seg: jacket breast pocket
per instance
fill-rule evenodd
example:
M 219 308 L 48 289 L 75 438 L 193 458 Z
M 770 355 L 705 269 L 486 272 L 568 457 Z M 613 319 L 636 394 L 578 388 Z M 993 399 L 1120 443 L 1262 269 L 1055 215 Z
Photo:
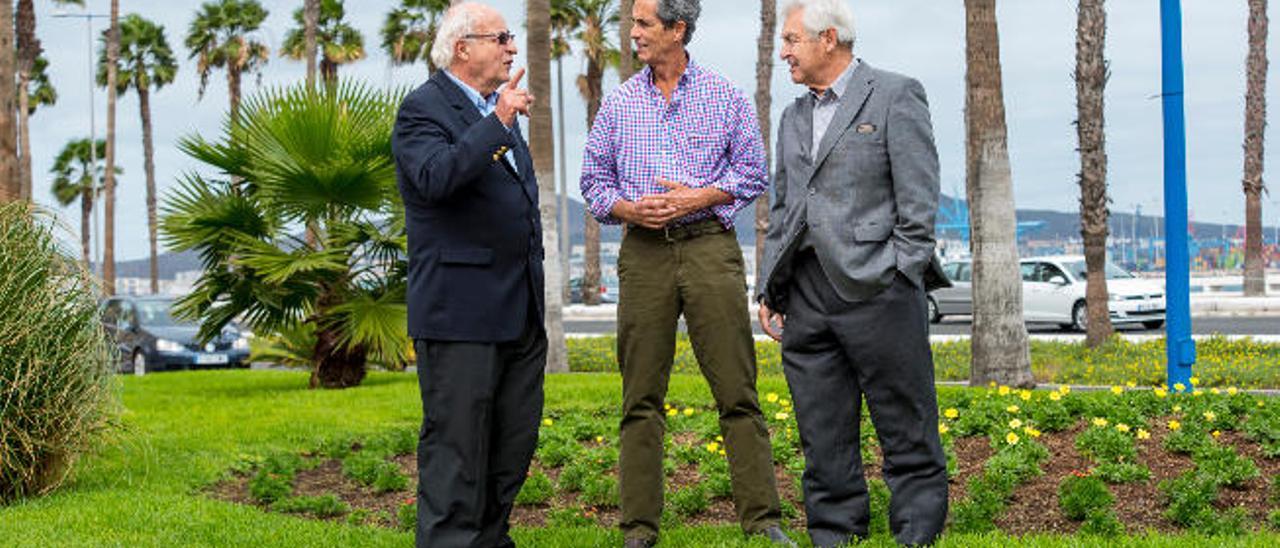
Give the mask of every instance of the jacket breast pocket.
M 880 221 L 867 221 L 854 224 L 853 230 L 854 240 L 860 242 L 882 242 L 888 240 L 892 233 L 894 227 L 891 223 Z
M 484 248 L 460 248 L 456 249 L 448 249 L 442 250 L 440 255 L 442 264 L 453 265 L 486 266 L 492 264 L 494 259 L 494 253 L 492 249 Z

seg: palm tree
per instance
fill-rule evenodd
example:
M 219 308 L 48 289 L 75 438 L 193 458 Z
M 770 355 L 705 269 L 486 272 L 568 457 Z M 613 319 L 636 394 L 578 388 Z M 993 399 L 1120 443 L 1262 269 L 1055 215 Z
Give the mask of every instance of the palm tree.
M 22 176 L 20 197 L 24 200 L 30 200 L 32 196 L 31 168 L 31 155 L 29 121 L 40 106 L 51 106 L 57 103 L 57 92 L 50 81 L 47 71 L 49 63 L 45 57 L 38 55 L 25 77 L 25 84 L 21 83 L 24 78 L 20 72 L 19 103 L 19 122 L 20 170 Z
M 97 194 L 101 191 L 104 167 L 102 161 L 105 155 L 105 140 L 98 139 L 95 145 L 96 151 L 90 152 L 89 138 L 69 141 L 55 159 L 54 164 L 50 171 L 54 178 L 51 187 L 54 198 L 61 206 L 67 206 L 79 199 L 81 208 L 81 229 L 82 259 L 86 265 L 91 264 L 90 243 L 92 211 Z
M 44 71 L 49 62 L 41 56 L 42 48 L 39 40 L 36 36 L 36 20 L 33 0 L 18 0 L 15 13 L 15 34 L 16 60 L 18 84 L 17 90 L 20 157 L 19 163 L 20 197 L 25 200 L 30 200 L 32 195 L 32 171 L 29 138 L 29 117 L 36 109 L 30 102 L 41 100 L 30 95 L 43 89 L 51 93 L 53 88 L 48 85 L 48 78 Z M 54 4 L 65 5 L 73 4 L 83 6 L 83 0 L 54 0 Z M 43 78 L 44 88 L 37 84 L 35 91 L 31 89 L 32 80 L 37 77 Z M 41 104 L 52 104 L 56 97 L 55 93 L 51 99 L 46 96 L 47 102 Z
M 535 173 L 539 186 L 540 208 L 543 231 L 546 311 L 545 320 L 548 342 L 547 371 L 552 372 L 568 372 L 568 365 L 563 320 L 563 274 L 560 267 L 555 195 L 555 153 L 552 116 L 549 99 L 551 95 L 550 74 L 551 39 L 551 19 L 550 0 L 526 0 L 526 24 L 528 36 L 525 49 L 527 58 L 529 90 L 537 100 L 531 109 L 529 124 L 529 143 L 533 158 Z
M 28 116 L 33 115 L 42 106 L 51 106 L 56 104 L 58 99 L 57 91 L 49 79 L 48 71 L 49 61 L 43 56 L 38 56 L 33 65 L 27 87 L 28 103 Z
M 306 82 L 309 89 L 314 89 L 316 77 L 317 36 L 320 14 L 320 0 L 304 0 L 303 17 L 303 39 L 304 55 L 306 62 Z
M 566 134 L 563 76 L 563 58 L 571 53 L 570 37 L 580 26 L 576 10 L 572 9 L 573 0 L 551 0 L 551 22 L 552 36 L 551 49 L 552 57 L 556 62 L 556 95 L 557 99 L 556 116 L 559 123 L 557 151 L 561 168 L 557 172 L 559 189 L 558 194 L 558 203 L 560 238 L 560 255 L 562 272 L 567 276 L 570 270 L 571 229 L 568 221 L 567 186 L 567 167 L 565 138 Z M 567 303 L 570 291 L 566 284 L 564 294 Z
M 107 98 L 105 165 L 105 174 L 103 203 L 103 257 L 102 274 L 105 294 L 109 296 L 114 294 L 115 286 L 114 242 L 114 222 L 116 181 L 115 177 L 116 153 L 116 105 L 118 92 L 120 36 L 119 13 L 119 0 L 111 0 L 110 23 L 107 33 L 106 54 L 107 76 L 106 80 Z
M 602 82 L 606 66 L 618 59 L 618 53 L 608 40 L 609 33 L 619 20 L 613 0 L 574 0 L 570 6 L 578 13 L 577 19 L 582 23 L 577 37 L 583 46 L 587 62 L 586 73 L 578 77 L 578 90 L 587 103 L 587 126 L 589 131 L 603 99 Z M 600 304 L 600 293 L 597 289 L 601 286 L 600 244 L 601 228 L 597 220 L 588 211 L 584 211 L 584 271 L 581 290 L 584 304 L 595 305 Z
M 1110 320 L 1106 271 L 1108 226 L 1107 164 L 1104 123 L 1104 93 L 1109 74 L 1104 52 L 1106 29 L 1106 14 L 1103 0 L 1079 0 L 1076 49 L 1077 127 L 1081 168 L 1079 179 L 1081 228 L 1087 272 L 1086 296 L 1087 318 L 1087 345 L 1093 349 L 1101 345 L 1114 333 Z
M 321 9 L 315 36 L 316 41 L 322 53 L 320 57 L 320 74 L 326 85 L 336 85 L 339 66 L 363 59 L 366 55 L 362 34 L 343 20 L 345 16 L 344 0 L 320 0 Z M 294 12 L 294 20 L 301 27 L 292 29 L 287 33 L 280 54 L 296 60 L 305 58 L 308 54 L 306 39 L 306 29 L 305 10 L 300 9 Z
M 190 59 L 197 61 L 197 67 L 200 77 L 199 97 L 203 96 L 211 71 L 216 68 L 222 68 L 227 71 L 230 111 L 233 117 L 237 115 L 241 98 L 241 80 L 243 75 L 257 72 L 267 63 L 269 56 L 269 47 L 256 40 L 252 35 L 259 30 L 268 13 L 257 0 L 215 0 L 203 4 L 189 28 L 184 44 L 190 52 Z
M 388 53 L 394 65 L 411 65 L 421 60 L 427 62 L 429 72 L 434 73 L 437 69 L 430 57 L 431 45 L 437 30 L 440 18 L 450 5 L 449 0 L 401 0 L 400 6 L 388 13 L 381 32 L 383 49 Z
M 755 96 L 757 115 L 765 148 L 766 166 L 771 166 L 772 151 L 770 146 L 771 120 L 771 84 L 773 67 L 774 41 L 777 17 L 776 0 L 761 0 L 761 30 L 758 38 L 757 47 L 756 81 L 757 85 Z M 765 240 L 769 224 L 769 193 L 764 193 L 756 200 L 755 223 L 756 240 L 755 247 L 755 266 L 759 269 L 763 257 Z
M 269 336 L 296 332 L 302 325 L 314 330 L 311 387 L 344 388 L 360 384 L 370 361 L 399 367 L 408 362 L 407 311 L 405 307 L 406 243 L 403 215 L 395 185 L 395 168 L 390 152 L 390 135 L 401 96 L 344 83 L 315 92 L 301 83 L 291 88 L 270 91 L 249 99 L 234 123 L 224 124 L 221 136 L 213 142 L 196 135 L 178 143 L 183 152 L 219 171 L 218 180 L 189 175 L 165 204 L 161 227 L 172 249 L 198 251 L 205 270 L 192 293 L 178 301 L 178 313 L 201 321 L 201 338 L 213 338 L 232 318 L 242 318 L 255 332 Z M 297 232 L 299 226 L 314 226 L 321 245 L 309 246 Z
M 618 70 L 620 82 L 626 82 L 636 71 L 630 35 L 634 22 L 632 15 L 634 0 L 620 0 L 619 12 L 620 16 L 619 23 L 619 66 Z
M 1034 384 L 1030 369 L 1028 337 L 1022 317 L 1023 299 L 1016 236 L 1016 223 L 1011 174 L 1007 148 L 1007 132 L 999 55 L 999 42 L 994 0 L 965 0 L 966 20 L 966 184 L 970 215 L 973 263 L 973 307 L 971 385 L 980 386 L 992 381 L 1011 386 L 1030 386 Z
M 1244 292 L 1246 296 L 1265 296 L 1265 264 L 1262 251 L 1263 230 L 1261 196 L 1265 188 L 1263 180 L 1264 143 L 1266 119 L 1266 83 L 1268 64 L 1266 48 L 1268 27 L 1267 0 L 1249 0 L 1247 79 L 1245 118 L 1245 154 L 1243 188 L 1246 199 L 1246 233 L 1244 279 Z
M 17 200 L 21 197 L 21 184 L 17 167 L 18 160 L 17 153 L 15 116 L 17 107 L 15 100 L 17 91 L 14 78 L 0 78 L 0 203 Z M 15 75 L 15 62 L 14 48 L 15 32 L 13 6 L 12 2 L 0 2 L 0 74 Z
M 129 14 L 120 23 L 120 68 L 116 89 L 118 93 L 125 93 L 132 89 L 138 94 L 143 139 L 144 167 L 146 179 L 146 200 L 150 254 L 150 281 L 152 293 L 158 293 L 156 194 L 153 136 L 150 101 L 151 92 L 173 82 L 178 68 L 177 62 L 165 36 L 164 28 L 136 14 Z M 99 59 L 98 84 L 106 86 L 108 65 L 104 56 Z

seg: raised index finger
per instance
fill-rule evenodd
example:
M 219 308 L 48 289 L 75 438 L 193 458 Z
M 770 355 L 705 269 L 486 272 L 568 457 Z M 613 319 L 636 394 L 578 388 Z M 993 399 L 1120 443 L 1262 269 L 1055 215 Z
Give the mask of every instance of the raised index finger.
M 526 72 L 526 68 L 519 68 L 515 74 L 508 83 L 508 89 L 515 89 Z

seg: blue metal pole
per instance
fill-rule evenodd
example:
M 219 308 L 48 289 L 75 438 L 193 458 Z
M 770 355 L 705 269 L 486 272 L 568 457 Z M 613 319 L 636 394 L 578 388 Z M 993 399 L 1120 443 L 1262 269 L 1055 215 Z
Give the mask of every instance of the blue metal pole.
M 1166 233 L 1167 384 L 1172 391 L 1179 383 L 1189 390 L 1192 366 L 1196 360 L 1196 346 L 1190 335 L 1191 331 L 1187 218 L 1186 162 L 1183 83 L 1182 38 L 1182 18 L 1179 0 L 1161 0 L 1164 138 L 1164 194 Z

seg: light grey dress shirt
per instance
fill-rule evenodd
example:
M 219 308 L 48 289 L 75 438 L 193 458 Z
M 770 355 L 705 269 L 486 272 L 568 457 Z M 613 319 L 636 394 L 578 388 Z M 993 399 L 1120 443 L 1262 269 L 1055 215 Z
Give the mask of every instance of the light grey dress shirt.
M 838 109 L 851 77 L 860 62 L 855 57 L 825 92 L 820 95 L 816 91 L 810 90 L 810 97 L 814 102 L 812 117 L 813 127 L 810 155 L 811 160 L 817 152 L 819 145 Z M 807 232 L 801 238 L 797 251 L 803 251 L 813 247 Z

